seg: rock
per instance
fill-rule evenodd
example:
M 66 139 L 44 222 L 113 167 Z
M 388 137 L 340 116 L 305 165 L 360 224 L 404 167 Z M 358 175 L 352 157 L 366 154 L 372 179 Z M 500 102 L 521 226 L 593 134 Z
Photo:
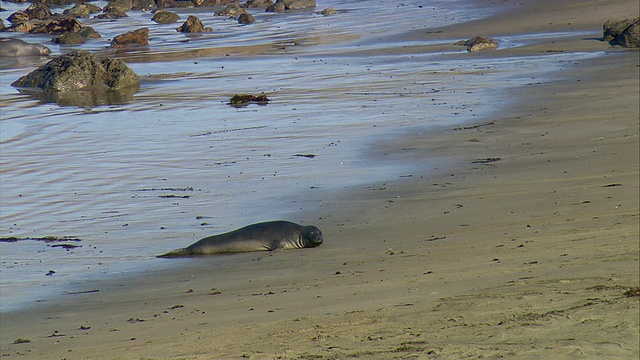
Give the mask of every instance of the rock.
M 246 8 L 265 8 L 265 9 L 274 4 L 275 3 L 271 0 L 247 0 L 242 6 Z
M 286 6 L 283 4 L 285 3 L 277 2 L 272 5 L 268 7 L 267 7 L 266 11 L 269 12 L 273 12 L 282 13 L 286 11 Z
M 282 3 L 285 5 L 285 9 L 288 10 L 295 10 L 313 7 L 316 7 L 316 1 L 314 0 L 277 0 L 277 3 Z
M 191 1 L 176 1 L 172 3 L 171 7 L 176 8 L 192 8 L 194 7 L 194 3 Z
M 227 16 L 233 18 L 237 18 L 242 14 L 246 14 L 247 12 L 246 8 L 241 8 L 240 5 L 236 4 L 232 4 L 228 5 L 222 10 L 216 13 L 216 15 L 221 16 Z
M 331 8 L 325 8 L 319 13 L 325 16 L 328 16 L 333 15 L 337 13 L 335 9 Z
M 132 1 L 132 5 L 131 10 L 149 11 L 157 8 L 156 4 L 154 0 L 124 0 L 127 1 Z
M 454 44 L 457 45 L 463 45 L 467 47 L 467 51 L 471 52 L 475 52 L 489 50 L 493 50 L 497 49 L 498 45 L 498 40 L 492 38 L 480 36 L 475 37 L 468 40 L 462 40 Z
M 226 5 L 228 4 L 237 2 L 237 0 L 192 0 L 195 5 L 199 7 L 208 7 L 222 5 Z
M 204 26 L 198 17 L 191 15 L 187 19 L 177 30 L 178 32 L 195 33 L 210 32 L 214 30 L 210 27 L 204 27 Z
M 625 47 L 640 47 L 640 18 L 633 19 L 629 18 L 621 21 L 608 21 L 603 24 L 603 40 L 610 42 L 611 45 L 619 45 Z
M 29 15 L 24 11 L 20 10 L 10 15 L 7 19 L 10 23 L 14 25 L 22 23 L 27 21 L 30 20 Z
M 618 45 L 629 48 L 636 47 L 640 47 L 640 24 L 636 19 L 636 22 L 623 31 L 615 40 L 615 43 Z
M 230 100 L 229 105 L 236 107 L 241 107 L 249 105 L 251 103 L 255 103 L 259 105 L 265 105 L 271 100 L 263 93 L 259 95 L 245 94 L 235 94 Z
M 121 48 L 133 45 L 148 45 L 149 29 L 145 27 L 146 28 L 142 28 L 115 36 L 110 44 L 110 48 Z
M 154 0 L 110 0 L 103 10 L 106 12 L 110 12 L 112 10 L 119 10 L 125 12 L 131 10 L 139 10 L 146 11 L 151 10 L 156 8 L 156 4 Z
M 7 31 L 12 32 L 28 32 L 34 29 L 37 25 L 41 25 L 43 21 L 39 20 L 30 20 L 22 22 L 15 24 L 14 23 L 11 27 L 7 28 Z
M 68 18 L 70 19 L 51 20 L 35 26 L 34 28 L 29 31 L 29 33 L 39 34 L 60 35 L 64 33 L 71 32 L 71 33 L 76 32 L 82 27 L 82 24 L 77 20 L 73 18 Z
M 75 51 L 56 58 L 43 65 L 37 69 L 13 82 L 10 86 L 21 88 L 38 88 L 46 92 L 62 92 L 92 89 L 108 89 L 115 90 L 139 86 L 139 78 L 125 63 L 118 59 L 100 59 L 86 51 Z
M 47 3 L 51 6 L 66 6 L 78 2 L 78 0 L 46 0 L 46 4 Z
M 635 23 L 637 23 L 639 18 L 633 19 L 629 18 L 624 20 L 619 21 L 609 20 L 603 24 L 603 41 L 613 41 L 629 27 Z
M 98 39 L 96 40 L 102 39 L 101 35 L 92 27 L 90 26 L 84 26 L 76 33 L 88 39 Z
M 25 12 L 28 15 L 29 19 L 39 19 L 41 20 L 46 19 L 52 16 L 52 13 L 48 6 L 42 2 L 35 2 L 26 9 Z
M 64 33 L 58 37 L 53 39 L 53 42 L 58 44 L 69 45 L 73 45 L 82 44 L 86 42 L 86 37 L 84 37 L 78 33 Z
M 238 18 L 238 23 L 243 25 L 247 25 L 252 24 L 255 22 L 255 19 L 251 14 L 247 13 L 242 13 Z
M 94 16 L 94 19 L 116 19 L 120 18 L 129 17 L 128 16 L 124 11 L 117 9 L 113 9 L 109 10 L 98 15 Z
M 6 31 L 6 27 L 3 20 L 1 18 L 0 21 L 0 32 L 4 32 Z
M 100 12 L 103 10 L 98 6 L 93 4 L 87 3 L 77 3 L 74 7 L 67 9 L 63 11 L 63 15 L 68 17 L 79 18 L 89 18 L 91 14 Z
M 102 9 L 105 13 L 114 11 L 123 12 L 130 11 L 132 8 L 132 3 L 128 1 L 122 0 L 112 0 L 108 2 L 108 4 Z
M 180 18 L 180 16 L 176 13 L 164 10 L 157 10 L 151 20 L 159 24 L 168 24 L 177 22 Z

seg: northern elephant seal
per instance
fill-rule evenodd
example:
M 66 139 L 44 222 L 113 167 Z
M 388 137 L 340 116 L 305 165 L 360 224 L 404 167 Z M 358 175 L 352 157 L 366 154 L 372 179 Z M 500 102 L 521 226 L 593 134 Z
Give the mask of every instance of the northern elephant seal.
M 0 38 L 0 57 L 30 56 L 43 56 L 50 55 L 51 51 L 48 47 L 38 44 L 34 44 L 28 43 L 20 39 L 12 38 Z
M 166 258 L 229 253 L 251 252 L 258 251 L 274 251 L 286 249 L 294 249 L 316 247 L 323 243 L 321 231 L 316 226 L 303 226 L 287 221 L 271 221 L 251 225 L 229 232 L 204 238 L 187 247 L 174 250 L 158 257 Z

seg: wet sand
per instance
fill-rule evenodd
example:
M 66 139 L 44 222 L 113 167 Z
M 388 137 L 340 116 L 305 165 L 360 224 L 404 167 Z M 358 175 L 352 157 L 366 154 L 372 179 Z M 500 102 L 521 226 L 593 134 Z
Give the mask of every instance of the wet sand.
M 427 176 L 416 173 L 327 198 L 316 213 L 306 214 L 309 222 L 322 228 L 326 242 L 319 248 L 270 254 L 257 253 L 175 261 L 176 269 L 145 273 L 138 278 L 82 284 L 72 293 L 27 311 L 2 314 L 1 354 L 9 358 L 127 359 L 326 358 L 398 359 L 403 358 L 597 358 L 636 359 L 639 355 L 639 259 L 638 50 L 613 49 L 588 36 L 564 36 L 561 41 L 540 39 L 522 47 L 481 54 L 455 54 L 449 56 L 512 57 L 556 51 L 606 52 L 603 56 L 578 62 L 571 70 L 531 81 L 530 85 L 504 95 L 516 99 L 516 107 L 498 117 L 428 135 L 414 134 L 378 146 L 371 156 L 405 156 L 419 162 L 428 157 L 447 157 L 461 166 Z M 604 20 L 638 16 L 638 2 L 578 1 L 544 1 L 523 8 L 515 4 L 509 13 L 431 35 L 443 38 L 466 38 L 481 34 L 498 37 L 511 34 L 590 30 L 597 35 Z M 432 36 L 415 32 L 406 37 L 416 39 Z

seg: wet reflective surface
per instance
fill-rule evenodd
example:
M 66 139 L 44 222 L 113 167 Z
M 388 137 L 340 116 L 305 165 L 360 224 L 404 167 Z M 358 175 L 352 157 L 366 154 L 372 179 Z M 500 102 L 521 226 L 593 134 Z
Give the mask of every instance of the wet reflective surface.
M 441 165 L 446 159 L 425 159 L 419 164 L 399 159 L 385 160 L 368 156 L 365 150 L 378 140 L 481 119 L 507 105 L 506 89 L 529 82 L 532 74 L 551 69 L 575 58 L 576 54 L 558 54 L 545 58 L 443 60 L 433 53 L 388 54 L 380 49 L 429 44 L 377 41 L 383 35 L 468 20 L 465 2 L 398 2 L 384 1 L 326 1 L 319 6 L 339 9 L 336 15 L 325 17 L 308 10 L 288 14 L 254 13 L 256 24 L 242 27 L 234 20 L 214 16 L 212 9 L 169 9 L 182 15 L 179 23 L 159 26 L 151 21 L 152 13 L 129 11 L 129 18 L 114 20 L 81 20 L 101 33 L 103 38 L 74 48 L 49 44 L 55 56 L 78 48 L 123 59 L 141 78 L 140 92 L 102 107 L 90 102 L 68 106 L 17 91 L 10 83 L 48 60 L 44 58 L 0 58 L 0 236 L 32 237 L 69 236 L 81 238 L 80 247 L 68 250 L 36 240 L 1 243 L 1 302 L 5 311 L 61 291 L 59 286 L 93 278 L 110 277 L 144 268 L 172 266 L 153 256 L 191 243 L 200 238 L 264 220 L 314 221 L 297 217 L 296 212 L 317 208 L 328 195 L 355 186 L 394 179 Z M 149 48 L 114 52 L 106 48 L 114 35 L 145 26 L 150 28 Z M 197 15 L 213 33 L 187 35 L 174 31 L 189 14 Z M 265 94 L 272 100 L 265 106 L 229 107 L 230 97 L 239 94 Z M 50 37 L 7 33 L 30 42 L 48 42 Z M 4 17 L 23 6 L 3 3 L 9 10 Z

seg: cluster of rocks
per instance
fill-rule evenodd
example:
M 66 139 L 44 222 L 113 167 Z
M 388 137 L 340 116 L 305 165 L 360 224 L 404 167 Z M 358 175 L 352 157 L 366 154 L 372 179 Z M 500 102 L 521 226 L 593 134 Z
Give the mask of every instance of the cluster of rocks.
M 242 4 L 235 0 L 112 0 L 103 8 L 90 3 L 77 3 L 72 7 L 64 10 L 62 14 L 52 12 L 48 5 L 65 6 L 77 0 L 38 0 L 24 10 L 18 11 L 7 18 L 11 25 L 5 27 L 4 23 L 0 22 L 0 31 L 22 32 L 54 35 L 53 42 L 63 44 L 82 44 L 89 38 L 101 39 L 101 35 L 89 26 L 84 26 L 78 19 L 88 18 L 111 19 L 126 17 L 129 10 L 156 10 L 152 20 L 160 24 L 169 24 L 179 22 L 180 16 L 162 8 L 173 7 L 196 7 L 228 5 L 216 15 L 234 18 L 241 24 L 251 24 L 256 20 L 248 10 L 262 8 L 266 11 L 279 12 L 315 7 L 315 0 L 248 0 Z M 45 93 L 45 99 L 74 104 L 78 100 L 83 104 L 89 105 L 102 102 L 110 103 L 119 102 L 111 97 L 122 98 L 118 93 L 133 95 L 139 87 L 139 77 L 120 59 L 99 58 L 85 51 L 75 51 L 56 58 L 12 83 L 14 87 L 38 97 Z M 0 44 L 0 56 L 48 55 L 51 51 L 45 46 L 27 43 L 19 39 L 1 39 Z M 114 37 L 108 48 L 118 49 L 132 45 L 137 46 L 148 46 L 149 28 L 140 28 Z M 177 30 L 183 32 L 200 33 L 213 31 L 211 27 L 207 27 L 195 16 L 191 15 Z M 324 9 L 322 15 L 330 15 L 336 12 L 332 9 Z M 100 100 L 99 94 L 107 94 L 109 100 Z M 263 98 L 256 98 L 251 101 L 261 102 Z M 25 0 L 9 0 L 21 3 Z
M 629 48 L 640 47 L 640 18 L 630 19 L 620 20 L 622 21 L 608 21 L 603 24 L 603 41 L 607 41 L 612 45 L 617 45 Z
M 5 27 L 3 31 L 55 35 L 54 42 L 64 44 L 75 44 L 84 43 L 87 38 L 100 39 L 101 35 L 89 26 L 85 26 L 78 21 L 77 18 L 88 17 L 93 13 L 102 11 L 101 8 L 95 5 L 86 3 L 78 4 L 71 8 L 66 10 L 61 14 L 57 13 L 53 13 L 47 4 L 43 2 L 35 2 L 23 10 L 18 11 L 10 15 L 7 20 L 11 23 L 9 27 Z

